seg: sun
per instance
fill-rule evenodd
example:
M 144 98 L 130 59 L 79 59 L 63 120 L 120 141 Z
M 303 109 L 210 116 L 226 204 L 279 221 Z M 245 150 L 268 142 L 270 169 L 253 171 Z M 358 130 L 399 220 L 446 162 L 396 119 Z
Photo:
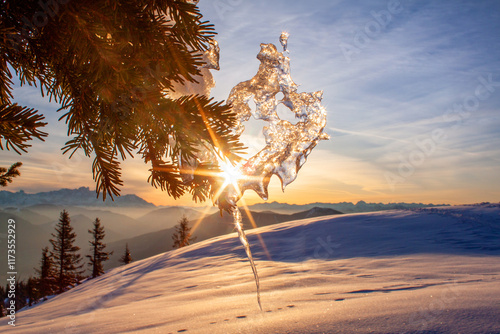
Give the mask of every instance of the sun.
M 229 160 L 225 159 L 219 159 L 219 166 L 221 170 L 219 176 L 224 180 L 220 190 L 223 190 L 231 184 L 238 193 L 240 193 L 238 182 L 240 180 L 244 177 L 240 170 L 239 165 L 233 165 Z

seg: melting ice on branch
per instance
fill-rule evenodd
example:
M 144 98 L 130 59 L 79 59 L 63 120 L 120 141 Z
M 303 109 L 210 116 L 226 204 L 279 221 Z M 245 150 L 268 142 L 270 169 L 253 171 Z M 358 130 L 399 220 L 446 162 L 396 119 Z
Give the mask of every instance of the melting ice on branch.
M 268 194 L 268 185 L 272 175 L 276 175 L 280 178 L 283 191 L 287 185 L 294 181 L 300 168 L 306 161 L 309 154 L 319 141 L 329 139 L 328 135 L 323 132 L 326 122 L 326 111 L 321 104 L 322 92 L 306 93 L 297 93 L 297 85 L 293 82 L 290 72 L 290 59 L 284 55 L 287 50 L 288 33 L 283 32 L 280 37 L 280 42 L 284 49 L 283 54 L 279 52 L 274 44 L 261 44 L 261 50 L 257 57 L 261 63 L 257 73 L 252 79 L 240 83 L 233 88 L 228 99 L 237 115 L 237 123 L 234 129 L 235 133 L 241 135 L 244 130 L 243 122 L 247 121 L 252 117 L 263 120 L 270 124 L 263 129 L 266 145 L 262 150 L 242 164 L 239 169 L 240 178 L 226 186 L 218 200 L 219 207 L 232 212 L 239 236 L 250 262 L 254 275 L 257 288 L 257 297 L 260 308 L 260 289 L 258 273 L 253 260 L 249 244 L 241 225 L 241 216 L 236 204 L 247 188 L 253 190 L 262 198 L 267 200 Z M 295 116 L 299 120 L 295 125 L 285 120 L 281 120 L 277 113 L 277 106 L 281 103 L 286 106 Z M 285 96 L 281 101 L 277 100 L 276 95 L 281 92 Z M 252 98 L 257 108 L 252 110 L 249 103 Z
M 261 50 L 257 56 L 260 61 L 260 65 L 256 75 L 251 79 L 237 84 L 230 93 L 228 100 L 236 114 L 237 121 L 233 130 L 235 134 L 240 135 L 245 131 L 243 123 L 252 117 L 269 122 L 263 130 L 266 144 L 264 148 L 252 157 L 235 167 L 236 171 L 226 172 L 227 176 L 222 182 L 216 200 L 220 208 L 232 213 L 239 236 L 250 262 L 256 282 L 258 303 L 260 307 L 260 289 L 257 271 L 245 233 L 241 225 L 241 214 L 237 206 L 238 201 L 246 190 L 254 190 L 261 198 L 268 200 L 268 185 L 272 175 L 277 175 L 281 181 L 283 192 L 287 185 L 294 181 L 300 168 L 306 162 L 307 157 L 320 140 L 325 140 L 330 137 L 323 132 L 326 122 L 326 109 L 321 105 L 322 95 L 321 91 L 311 93 L 297 92 L 297 85 L 293 82 L 290 72 L 290 59 L 284 54 L 287 50 L 288 33 L 283 32 L 280 37 L 283 53 L 279 52 L 274 44 L 261 44 Z M 223 158 L 200 145 L 198 157 L 188 161 L 179 159 L 184 173 L 183 178 L 189 180 L 199 164 L 209 162 L 217 162 L 231 168 Z M 215 41 L 205 55 L 207 76 L 200 80 L 200 85 L 194 88 L 208 96 L 215 83 L 208 69 L 213 68 L 218 69 L 218 47 Z M 299 121 L 295 124 L 280 119 L 277 113 L 277 107 L 280 103 L 288 108 Z M 252 110 L 249 103 L 252 98 L 257 108 Z M 278 101 L 276 95 L 281 92 L 285 98 Z M 187 87 L 188 92 L 193 93 L 193 87 Z

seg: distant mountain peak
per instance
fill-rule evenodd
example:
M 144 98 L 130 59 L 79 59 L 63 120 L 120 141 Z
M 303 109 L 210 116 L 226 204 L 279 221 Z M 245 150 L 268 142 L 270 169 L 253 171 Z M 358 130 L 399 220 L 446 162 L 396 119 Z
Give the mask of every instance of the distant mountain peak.
M 110 200 L 104 201 L 96 196 L 96 193 L 88 187 L 80 187 L 75 189 L 64 188 L 62 189 L 44 192 L 34 193 L 33 194 L 27 193 L 23 190 L 16 192 L 5 191 L 5 190 L 0 191 L 0 206 L 5 207 L 9 206 L 16 207 L 26 207 L 36 205 L 61 205 L 84 206 L 107 207 L 155 207 L 155 205 L 148 202 L 136 195 L 128 194 L 116 197 L 114 201 Z
M 406 203 L 368 203 L 362 200 L 361 200 L 354 204 L 350 202 L 326 203 L 317 202 L 306 204 L 294 204 L 280 203 L 275 201 L 271 202 L 260 203 L 249 206 L 249 210 L 260 211 L 272 211 L 285 213 L 286 212 L 293 212 L 306 211 L 316 208 L 330 208 L 345 213 L 350 213 L 365 212 L 402 209 L 410 209 L 440 206 L 449 206 L 449 204 L 440 204 Z

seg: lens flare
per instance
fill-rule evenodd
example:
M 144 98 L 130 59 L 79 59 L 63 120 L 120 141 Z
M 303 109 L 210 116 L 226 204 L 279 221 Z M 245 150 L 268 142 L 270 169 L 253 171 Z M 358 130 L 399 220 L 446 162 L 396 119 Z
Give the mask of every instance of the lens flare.
M 241 192 L 239 190 L 238 181 L 243 178 L 243 175 L 239 169 L 239 167 L 234 165 L 226 159 L 219 161 L 219 167 L 221 170 L 220 176 L 222 177 L 224 181 L 221 187 L 223 189 L 230 185 L 234 187 L 237 192 Z

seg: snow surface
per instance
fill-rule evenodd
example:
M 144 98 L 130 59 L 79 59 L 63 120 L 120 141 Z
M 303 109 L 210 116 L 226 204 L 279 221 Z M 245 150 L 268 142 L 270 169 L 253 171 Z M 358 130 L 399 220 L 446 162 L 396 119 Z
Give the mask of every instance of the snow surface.
M 65 293 L 17 314 L 15 332 L 24 333 L 334 333 L 500 333 L 500 205 L 468 206 L 330 216 L 289 222 L 248 231 L 261 282 L 263 312 L 257 305 L 253 276 L 244 251 L 235 233 L 215 238 L 113 269 L 103 276 L 86 282 Z M 259 243 L 257 233 L 262 236 L 271 259 Z M 8 330 L 7 318 L 0 320 L 0 331 Z

